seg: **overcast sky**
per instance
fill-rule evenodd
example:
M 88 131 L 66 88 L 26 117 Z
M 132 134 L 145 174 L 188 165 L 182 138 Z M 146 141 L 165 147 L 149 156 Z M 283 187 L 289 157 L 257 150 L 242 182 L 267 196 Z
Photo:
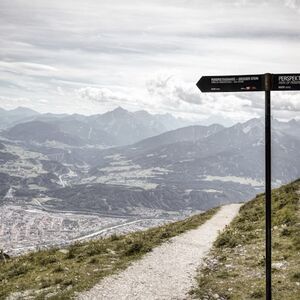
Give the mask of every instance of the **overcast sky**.
M 119 106 L 132 110 L 144 109 L 154 113 L 169 113 L 190 119 L 219 121 L 224 123 L 242 121 L 262 115 L 264 102 L 263 93 L 201 94 L 195 84 L 202 75 L 280 73 L 300 73 L 300 0 L 259 0 L 205 0 L 87 0 L 83 1 L 69 0 L 0 0 L 0 106 L 6 108 L 26 106 L 42 112 L 58 112 L 90 114 L 105 112 Z M 273 92 L 273 111 L 275 116 L 286 120 L 299 117 L 300 107 L 300 92 Z

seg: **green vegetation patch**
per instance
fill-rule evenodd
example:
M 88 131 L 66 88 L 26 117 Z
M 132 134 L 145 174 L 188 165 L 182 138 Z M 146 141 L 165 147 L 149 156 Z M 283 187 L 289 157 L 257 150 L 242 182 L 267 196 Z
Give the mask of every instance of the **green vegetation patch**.
M 195 228 L 202 224 L 213 216 L 218 209 L 214 208 L 202 214 L 193 216 L 185 220 L 146 230 L 125 235 L 112 235 L 111 237 L 87 242 L 74 244 L 64 249 L 54 249 L 35 252 L 4 261 L 0 261 L 0 299 L 4 299 L 8 296 L 14 293 L 15 299 L 25 299 L 33 296 L 36 299 L 70 299 L 77 292 L 89 289 L 104 277 L 114 273 L 125 268 L 133 261 L 140 258 L 146 253 L 155 247 L 175 236 L 184 232 Z
M 225 231 L 219 235 L 209 256 L 205 262 L 197 278 L 199 286 L 190 293 L 197 299 L 220 299 L 224 300 L 261 299 L 265 299 L 265 243 L 265 222 L 264 195 L 261 194 L 251 201 L 242 206 L 239 214 Z M 272 229 L 273 261 L 272 265 L 273 287 L 273 298 L 280 300 L 292 300 L 299 299 L 300 291 L 300 213 L 299 205 L 300 191 L 300 179 L 292 183 L 272 191 Z

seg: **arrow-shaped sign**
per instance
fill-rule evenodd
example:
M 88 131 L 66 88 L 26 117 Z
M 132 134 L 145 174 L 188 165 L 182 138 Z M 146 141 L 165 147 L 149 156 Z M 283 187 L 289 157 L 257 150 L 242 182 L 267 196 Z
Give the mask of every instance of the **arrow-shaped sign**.
M 198 81 L 197 86 L 202 92 L 253 92 L 270 90 L 279 91 L 285 90 L 286 91 L 300 90 L 300 74 L 270 74 L 270 86 L 266 87 L 265 75 L 260 74 L 258 75 L 242 75 L 220 76 L 204 76 Z
M 264 75 L 233 75 L 231 76 L 204 76 L 198 81 L 197 86 L 202 92 L 243 92 L 264 91 Z
M 291 91 L 300 90 L 300 74 L 273 74 L 272 82 L 273 82 L 272 86 L 272 90 L 277 91 Z

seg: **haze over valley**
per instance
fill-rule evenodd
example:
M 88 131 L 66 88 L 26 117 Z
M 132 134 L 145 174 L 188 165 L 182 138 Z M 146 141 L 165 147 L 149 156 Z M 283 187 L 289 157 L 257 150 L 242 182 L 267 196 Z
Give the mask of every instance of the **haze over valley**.
M 120 232 L 124 232 L 143 229 L 183 218 L 191 214 L 224 204 L 249 200 L 256 194 L 264 190 L 264 121 L 258 118 L 227 127 L 217 124 L 206 126 L 198 125 L 176 118 L 169 114 L 155 115 L 144 111 L 130 112 L 120 107 L 104 114 L 86 116 L 78 114 L 41 114 L 27 108 L 21 107 L 10 111 L 1 109 L 0 158 L 0 204 L 0 247 L 9 253 L 16 254 L 32 249 L 54 245 L 61 245 L 79 240 Z M 273 187 L 278 186 L 300 177 L 300 163 L 298 150 L 300 146 L 300 121 L 281 122 L 273 119 Z

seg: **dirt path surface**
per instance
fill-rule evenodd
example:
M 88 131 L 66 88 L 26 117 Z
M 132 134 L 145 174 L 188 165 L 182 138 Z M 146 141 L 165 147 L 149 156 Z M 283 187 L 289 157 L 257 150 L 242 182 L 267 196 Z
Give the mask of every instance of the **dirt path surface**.
M 219 232 L 225 228 L 238 213 L 241 204 L 231 204 L 222 207 L 213 217 L 204 224 L 193 230 L 189 231 L 171 239 L 170 242 L 165 243 L 155 248 L 140 260 L 135 262 L 125 270 L 117 274 L 104 279 L 90 290 L 79 295 L 78 299 L 83 300 L 91 299 L 120 300 L 161 300 L 165 299 L 172 300 L 186 299 L 188 292 L 195 283 L 194 279 L 198 268 L 202 260 L 206 255 L 217 237 Z

